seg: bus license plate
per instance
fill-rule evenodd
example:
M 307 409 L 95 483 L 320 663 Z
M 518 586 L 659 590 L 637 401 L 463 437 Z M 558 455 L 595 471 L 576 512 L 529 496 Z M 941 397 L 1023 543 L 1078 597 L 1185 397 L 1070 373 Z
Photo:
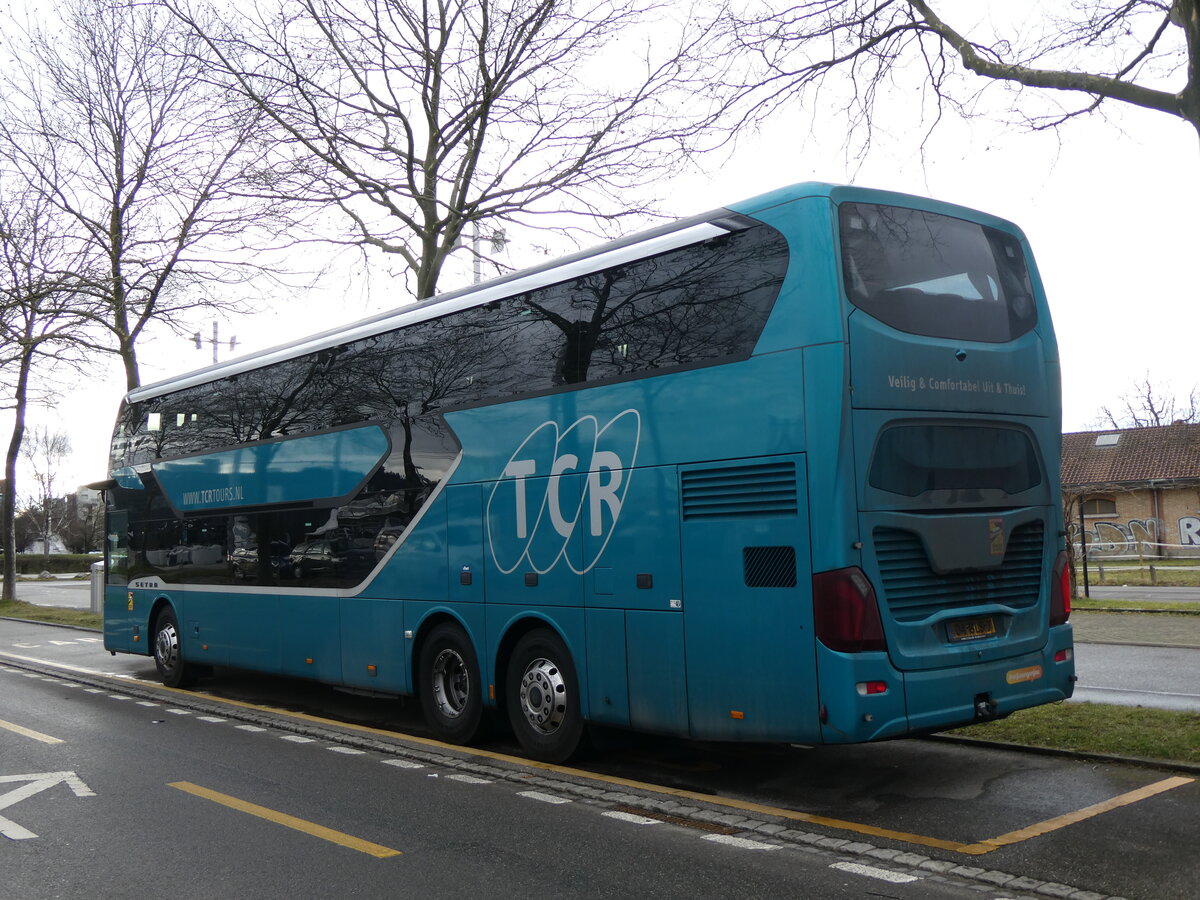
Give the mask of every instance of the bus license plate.
M 993 616 L 982 616 L 973 618 L 954 620 L 947 623 L 948 638 L 952 642 L 963 642 L 984 639 L 996 636 L 996 625 Z

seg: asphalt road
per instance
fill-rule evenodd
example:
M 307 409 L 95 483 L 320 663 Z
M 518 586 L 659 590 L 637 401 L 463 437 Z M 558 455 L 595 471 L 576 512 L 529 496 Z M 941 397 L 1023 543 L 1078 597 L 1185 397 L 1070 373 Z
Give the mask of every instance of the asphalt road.
M 115 690 L 98 689 L 0 664 L 4 749 L 0 765 L 0 893 L 23 900 L 168 896 L 181 900 L 239 896 L 269 898 L 322 897 L 665 897 L 705 898 L 815 896 L 835 898 L 968 898 L 1008 896 L 877 859 L 864 860 L 728 828 L 702 830 L 623 810 L 615 803 L 588 799 L 537 779 L 535 770 L 504 777 L 382 749 L 367 750 L 267 725 L 256 725 L 178 705 L 169 694 L 149 700 Z
M 89 580 L 59 579 L 51 581 L 18 581 L 16 588 L 16 598 L 21 601 L 39 605 L 88 610 L 91 605 L 90 584 Z
M 1156 587 L 1098 585 L 1089 586 L 1088 594 L 1091 599 L 1115 599 L 1164 602 L 1200 602 L 1200 587 L 1178 587 L 1168 586 Z M 1082 606 L 1085 602 L 1085 598 L 1075 601 Z
M 943 896 L 943 875 L 994 898 L 1043 896 L 1191 898 L 1200 873 L 1194 842 L 1200 826 L 1200 790 L 1193 776 L 1147 767 L 919 740 L 814 748 L 709 745 L 647 738 L 616 740 L 579 768 L 544 767 L 517 759 L 503 738 L 475 751 L 429 742 L 412 703 L 347 696 L 320 685 L 220 669 L 195 692 L 168 691 L 157 684 L 149 658 L 104 654 L 96 633 L 0 620 L 0 719 L 80 745 L 74 756 L 13 756 L 12 743 L 38 744 L 0 726 L 0 777 L 72 770 L 110 805 L 75 829 L 70 813 L 84 804 L 64 783 L 5 809 L 10 784 L 0 783 L 0 816 L 61 841 L 47 858 L 0 852 L 0 868 L 17 859 L 19 898 L 128 896 L 155 888 L 182 896 L 224 896 L 234 883 L 241 893 L 316 897 L 345 894 L 330 884 L 360 885 L 359 896 L 442 896 L 486 889 L 488 897 L 552 892 L 560 896 Z M 227 812 L 229 807 L 173 786 L 178 780 L 414 855 L 412 873 L 391 868 L 386 895 L 363 860 L 296 845 L 291 834 L 274 850 L 275 831 Z M 853 867 L 888 870 L 921 880 L 910 890 Z M 87 858 L 89 872 L 57 874 L 59 858 L 75 853 Z M 52 799 L 57 831 L 24 816 Z M 441 789 L 479 788 L 478 805 L 436 793 Z M 657 819 L 647 832 L 611 813 Z M 732 849 L 746 853 L 744 861 L 720 862 Z M 633 835 L 609 834 L 614 822 L 632 828 Z M 572 801 L 568 804 L 526 796 L 527 791 Z M 713 834 L 740 841 L 715 844 Z

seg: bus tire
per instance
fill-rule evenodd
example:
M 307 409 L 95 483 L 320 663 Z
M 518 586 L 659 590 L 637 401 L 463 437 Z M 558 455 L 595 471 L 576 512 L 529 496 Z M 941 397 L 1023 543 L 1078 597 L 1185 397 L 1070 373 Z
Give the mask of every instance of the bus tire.
M 165 607 L 156 619 L 154 629 L 153 655 L 160 680 L 168 687 L 189 687 L 198 680 L 201 669 L 183 660 L 181 634 L 176 615 L 170 607 Z
M 481 737 L 484 731 L 482 684 L 476 653 L 469 637 L 461 627 L 451 622 L 443 622 L 435 627 L 423 643 L 419 659 L 418 678 L 420 700 L 425 719 L 430 729 L 437 738 L 454 744 L 467 744 Z
M 559 636 L 549 629 L 540 628 L 527 634 L 519 640 L 510 658 L 506 673 L 505 694 L 508 716 L 516 738 L 528 756 L 544 762 L 561 763 L 571 758 L 580 747 L 584 726 L 580 704 L 578 678 L 569 651 Z

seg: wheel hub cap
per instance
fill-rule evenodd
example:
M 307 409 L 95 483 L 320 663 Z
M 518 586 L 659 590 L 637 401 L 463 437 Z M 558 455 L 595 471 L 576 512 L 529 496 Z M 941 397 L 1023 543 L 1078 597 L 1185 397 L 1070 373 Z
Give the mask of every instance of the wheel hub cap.
M 159 630 L 156 636 L 155 655 L 160 664 L 167 669 L 173 668 L 178 658 L 178 639 L 174 628 L 168 625 Z
M 560 726 L 566 715 L 566 683 L 557 665 L 548 659 L 540 658 L 531 662 L 521 679 L 520 690 L 520 701 L 522 712 L 533 727 L 544 734 L 551 734 Z
M 444 716 L 452 718 L 461 714 L 466 706 L 470 693 L 470 677 L 463 659 L 459 653 L 450 649 L 443 649 L 435 659 L 433 667 L 433 678 L 432 685 L 434 698 L 439 710 Z

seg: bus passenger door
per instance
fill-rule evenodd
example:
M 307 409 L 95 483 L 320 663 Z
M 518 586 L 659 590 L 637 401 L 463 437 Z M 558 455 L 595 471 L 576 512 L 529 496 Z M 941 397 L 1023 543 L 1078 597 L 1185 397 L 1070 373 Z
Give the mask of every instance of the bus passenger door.
M 683 564 L 683 596 L 688 698 L 693 738 L 759 741 L 795 741 L 819 734 L 811 587 L 806 463 L 803 455 L 786 456 L 680 467 L 681 544 Z

